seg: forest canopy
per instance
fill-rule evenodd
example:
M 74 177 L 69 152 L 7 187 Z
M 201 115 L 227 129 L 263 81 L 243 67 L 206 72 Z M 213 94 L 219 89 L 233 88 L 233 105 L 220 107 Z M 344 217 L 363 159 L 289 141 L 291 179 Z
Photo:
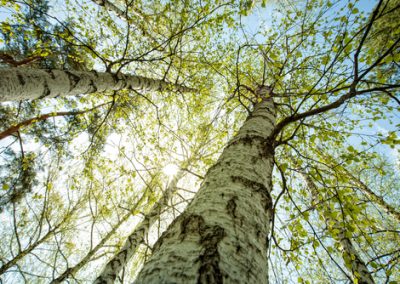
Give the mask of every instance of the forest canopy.
M 2 0 L 0 9 L 0 283 L 204 283 L 400 283 L 400 72 L 400 0 L 301 0 L 297 1 L 203 0 L 128 1 L 124 0 Z

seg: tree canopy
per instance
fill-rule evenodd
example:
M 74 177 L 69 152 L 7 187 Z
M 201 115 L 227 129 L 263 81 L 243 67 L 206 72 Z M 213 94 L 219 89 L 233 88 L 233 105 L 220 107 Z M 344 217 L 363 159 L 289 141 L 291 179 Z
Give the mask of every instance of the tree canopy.
M 400 4 L 399 0 L 359 1 L 352 0 L 246 1 L 242 0 L 158 1 L 84 0 L 54 1 L 42 0 L 0 1 L 0 100 L 0 180 L 1 240 L 0 245 L 0 279 L 7 283 L 90 283 L 104 274 L 115 274 L 118 283 L 131 283 L 163 242 L 162 234 L 174 225 L 201 188 L 207 187 L 207 177 L 220 163 L 219 156 L 241 138 L 241 143 L 252 145 L 254 137 L 241 137 L 240 127 L 262 115 L 274 126 L 261 143 L 272 156 L 273 163 L 269 229 L 263 237 L 267 244 L 263 252 L 268 259 L 269 283 L 396 283 L 400 280 L 400 140 L 398 133 L 400 126 Z M 273 119 L 257 113 L 265 102 L 273 104 L 275 115 Z M 234 217 L 237 204 L 232 198 L 226 211 Z M 254 187 L 257 183 L 241 180 L 246 187 Z

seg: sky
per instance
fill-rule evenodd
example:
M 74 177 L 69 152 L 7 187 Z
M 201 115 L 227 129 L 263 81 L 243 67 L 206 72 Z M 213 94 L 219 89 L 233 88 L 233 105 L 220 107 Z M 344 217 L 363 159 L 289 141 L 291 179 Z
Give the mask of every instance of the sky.
M 371 133 L 375 133 L 376 131 L 387 132 L 393 130 L 393 126 L 388 124 L 387 122 L 382 120 L 383 121 L 378 121 L 374 122 L 373 126 L 366 132 L 371 131 Z M 255 31 L 255 27 L 260 23 L 258 17 L 254 16 L 250 16 L 245 22 L 245 30 Z M 399 159 L 398 153 L 398 149 L 391 149 L 387 146 L 382 146 L 381 152 L 388 155 L 392 159 Z M 357 6 L 361 10 L 368 11 L 372 9 L 373 5 L 373 1 L 362 1 Z M 256 12 L 260 15 L 265 16 L 268 18 L 271 16 L 271 11 L 268 7 L 264 9 L 257 9 Z M 0 21 L 5 19 L 9 15 L 5 11 L 0 9 Z M 109 151 L 110 155 L 117 155 L 115 147 L 111 147 L 107 150 L 107 146 L 105 151 Z M 111 137 L 109 141 L 110 144 L 118 144 L 118 137 Z M 357 139 L 352 141 L 347 141 L 351 144 L 357 142 Z M 36 145 L 30 145 L 32 151 Z M 400 121 L 395 121 L 395 124 L 399 122 Z M 268 19 L 266 22 L 268 26 Z

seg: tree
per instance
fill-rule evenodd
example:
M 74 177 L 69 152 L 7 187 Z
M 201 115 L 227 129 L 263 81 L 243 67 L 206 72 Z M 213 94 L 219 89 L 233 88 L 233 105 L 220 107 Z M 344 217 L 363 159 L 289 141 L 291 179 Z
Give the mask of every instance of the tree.
M 67 21 L 56 23 L 52 22 L 48 13 L 51 7 L 48 0 L 33 0 L 31 1 L 25 1 L 23 6 L 17 3 L 10 2 L 9 5 L 14 4 L 14 8 L 23 12 L 21 13 L 14 13 L 11 21 L 3 22 L 0 31 L 0 38 L 4 45 L 1 49 L 0 54 L 0 63 L 9 66 L 17 67 L 22 66 L 27 66 L 39 68 L 50 68 L 71 69 L 83 70 L 90 65 L 89 60 L 83 50 L 76 46 L 69 44 L 65 37 L 65 33 L 69 25 Z
M 351 240 L 352 236 L 351 231 L 349 235 L 345 224 L 341 224 L 337 219 L 330 219 L 330 212 L 327 212 L 325 208 L 319 211 L 322 217 L 326 223 L 328 228 L 332 229 L 332 234 L 336 241 L 340 243 L 341 247 L 341 252 L 346 265 L 350 271 L 352 275 L 352 281 L 357 281 L 359 278 L 359 282 L 364 283 L 375 283 L 373 278 L 371 274 L 366 265 L 359 255 L 353 244 Z M 312 196 L 317 200 L 313 200 L 314 206 L 316 202 L 319 203 L 324 203 L 323 200 L 319 200 L 317 199 L 323 197 L 319 192 L 318 188 L 309 175 L 305 172 L 300 169 L 300 172 L 304 179 L 308 188 L 310 191 Z
M 397 148 L 398 110 L 400 29 L 389 29 L 385 26 L 399 9 L 390 1 L 379 1 L 367 16 L 359 3 L 336 1 L 300 1 L 294 5 L 271 4 L 270 8 L 259 7 L 255 1 L 240 1 L 236 3 L 184 1 L 138 3 L 95 1 L 84 4 L 98 11 L 99 30 L 71 21 L 75 40 L 104 67 L 106 78 L 131 74 L 173 83 L 177 88 L 156 89 L 160 91 L 113 88 L 85 88 L 74 95 L 97 91 L 95 96 L 60 97 L 65 112 L 81 112 L 73 120 L 54 124 L 55 130 L 76 124 L 76 131 L 85 135 L 80 141 L 73 135 L 66 135 L 68 143 L 42 162 L 43 172 L 53 167 L 51 161 L 75 162 L 77 170 L 69 178 L 82 194 L 88 191 L 90 200 L 81 206 L 82 214 L 72 225 L 76 232 L 87 228 L 90 241 L 79 240 L 64 232 L 45 256 L 54 260 L 29 273 L 55 281 L 76 264 L 74 255 L 86 260 L 83 268 L 70 275 L 89 282 L 99 275 L 98 283 L 112 283 L 117 277 L 123 282 L 135 278 L 138 283 L 172 282 L 177 283 L 266 283 L 297 279 L 301 283 L 319 282 L 389 283 L 399 277 L 399 240 L 396 203 L 399 174 L 377 162 L 384 153 Z M 169 207 L 161 199 L 152 211 L 151 205 L 163 196 L 160 189 L 169 181 L 160 171 L 169 159 L 181 162 L 197 149 L 201 141 L 207 141 L 188 172 L 197 178 L 204 178 L 196 195 L 197 182 L 183 180 L 177 185 Z M 268 28 L 262 21 L 255 34 L 251 34 L 246 23 L 258 10 L 268 15 L 272 9 L 273 19 L 268 19 Z M 127 204 L 134 204 L 145 188 L 154 188 L 142 208 L 132 212 L 131 221 L 125 221 Z M 13 245 L 18 247 L 20 232 L 30 233 L 15 221 L 14 230 L 5 227 L 4 232 L 11 237 L 11 248 L 1 247 L 12 255 Z M 34 200 L 28 195 L 23 203 L 33 206 L 26 218 L 19 217 L 18 209 L 12 215 L 15 220 L 33 218 L 42 200 Z M 23 260 L 19 260 L 19 271 L 10 272 L 10 277 L 29 277 Z M 39 133 L 27 132 L 26 139 L 42 135 L 57 137 L 48 125 Z M 150 212 L 151 218 L 135 228 L 129 223 L 139 224 L 139 211 Z M 80 74 L 88 87 L 95 84 L 83 74 L 94 74 L 70 70 L 62 74 Z M 176 92 L 182 85 L 195 87 L 196 94 Z M 376 36 L 376 30 L 389 34 L 385 43 Z M 133 17 L 138 31 L 146 31 L 139 36 L 130 30 Z M 124 44 L 110 47 L 106 35 Z M 72 148 L 75 142 L 84 145 L 85 150 L 78 153 Z M 374 129 L 384 121 L 387 132 L 380 133 Z M 9 72 L 15 83 L 22 68 Z M 78 18 L 86 16 L 71 3 Z M 46 71 L 29 70 L 38 74 L 52 78 Z M 146 186 L 156 176 L 156 186 Z M 62 185 L 56 184 L 56 188 L 53 192 L 61 192 Z M 44 189 L 33 185 L 36 194 Z M 365 174 L 356 174 L 354 169 L 362 169 Z M 81 110 L 72 110 L 72 101 Z M 69 202 L 65 194 L 59 199 Z M 46 97 L 37 102 L 45 105 Z M 112 142 L 114 153 L 107 147 Z M 381 49 L 373 48 L 378 41 Z M 107 44 L 97 44 L 103 38 Z M 14 125 L 24 125 L 25 119 Z M 136 275 L 144 261 L 143 269 Z
M 0 84 L 4 87 L 3 95 L 0 99 L 2 101 L 32 99 L 83 94 L 108 91 L 117 91 L 123 89 L 134 89 L 144 91 L 155 91 L 164 90 L 168 88 L 175 88 L 179 91 L 186 92 L 194 91 L 194 89 L 168 83 L 162 80 L 155 80 L 139 76 L 119 74 L 115 75 L 108 73 L 67 71 L 59 70 L 39 70 L 14 68 L 12 69 L 2 69 L 0 74 L 1 78 Z

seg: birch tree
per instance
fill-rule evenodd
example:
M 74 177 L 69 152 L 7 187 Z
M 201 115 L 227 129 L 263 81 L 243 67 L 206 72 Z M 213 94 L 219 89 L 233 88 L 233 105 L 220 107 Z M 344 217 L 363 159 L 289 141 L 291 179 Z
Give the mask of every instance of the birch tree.
M 67 71 L 59 70 L 45 70 L 23 69 L 18 68 L 16 69 L 0 69 L 0 76 L 1 80 L 0 83 L 3 89 L 1 101 L 19 100 L 45 98 L 50 98 L 59 96 L 78 95 L 98 92 L 111 91 L 116 91 L 124 89 L 129 89 L 141 91 L 161 91 L 171 88 L 175 88 L 179 91 L 187 92 L 194 91 L 194 89 L 178 85 L 170 84 L 162 80 L 151 79 L 139 76 L 132 76 L 121 74 L 115 75 L 108 73 Z
M 347 104 L 365 103 L 363 95 L 388 88 L 394 90 L 399 86 L 395 84 L 383 84 L 372 88 L 373 84 L 363 85 L 364 78 L 386 59 L 388 63 L 392 62 L 389 55 L 398 48 L 399 40 L 398 36 L 389 47 L 374 59 L 369 55 L 361 61 L 366 63 L 361 66 L 359 61 L 371 27 L 382 14 L 380 1 L 367 21 L 362 23 L 356 31 L 349 32 L 344 28 L 344 38 L 335 33 L 336 39 L 329 40 L 332 33 L 326 30 L 322 33 L 328 42 L 339 42 L 337 46 L 333 45 L 329 47 L 334 55 L 322 52 L 323 56 L 318 60 L 324 65 L 314 83 L 309 84 L 311 77 L 306 81 L 299 80 L 300 72 L 307 73 L 299 70 L 302 65 L 308 66 L 308 62 L 317 59 L 312 55 L 304 55 L 301 47 L 307 40 L 304 32 L 317 33 L 312 20 L 309 26 L 303 24 L 299 33 L 303 36 L 296 39 L 291 46 L 292 37 L 286 33 L 282 33 L 284 38 L 281 51 L 274 48 L 281 38 L 278 33 L 263 50 L 264 67 L 263 82 L 258 81 L 260 85 L 268 82 L 271 89 L 267 96 L 253 91 L 256 98 L 261 97 L 261 101 L 268 97 L 281 106 L 277 112 L 281 115 L 276 126 L 273 124 L 269 133 L 261 138 L 266 155 L 272 155 L 282 146 L 290 143 L 308 120 L 313 121 L 313 117 L 338 109 Z M 254 189 L 270 193 L 272 188 L 262 189 L 266 186 L 262 174 L 258 174 L 259 179 L 251 180 L 251 173 L 257 173 L 255 167 L 246 175 L 236 179 L 232 168 L 227 162 L 217 177 L 213 177 L 214 167 L 210 169 L 198 194 L 187 209 L 168 229 L 156 244 L 153 255 L 138 277 L 138 283 L 156 283 L 163 281 L 178 283 L 198 282 L 203 283 L 220 283 L 224 281 L 235 283 L 267 283 L 268 276 L 255 264 L 266 258 L 264 254 L 266 250 L 257 250 L 260 260 L 255 260 L 257 253 L 249 247 L 257 235 L 244 240 L 240 238 L 240 232 L 236 231 L 232 238 L 222 222 L 228 218 L 229 206 L 230 196 L 220 205 L 215 205 L 213 194 L 221 189 L 223 196 L 238 185 L 229 183 L 229 179 L 245 185 L 239 192 L 253 192 Z M 248 74 L 252 64 L 239 57 L 243 49 L 251 49 L 252 43 L 247 43 L 239 48 L 237 60 L 237 72 L 244 72 Z M 240 163 L 252 156 L 250 150 L 244 151 L 236 150 L 237 159 L 232 167 L 240 165 L 241 173 L 245 174 L 247 166 Z M 240 256 L 245 262 L 241 264 L 231 256 L 240 254 L 241 247 L 245 247 L 250 259 Z M 214 168 L 218 168 L 237 138 L 232 139 Z M 343 17 L 337 19 L 345 26 L 356 26 L 357 21 Z M 347 69 L 349 77 L 340 79 L 334 75 L 341 68 Z M 258 117 L 257 107 L 259 103 L 255 103 L 255 109 L 243 125 L 244 130 L 253 117 Z M 255 214 L 237 213 L 239 220 L 248 216 L 263 218 L 261 213 Z M 238 82 L 235 90 L 240 96 L 240 88 L 248 89 L 245 83 Z M 258 159 L 254 158 L 250 165 L 256 165 L 265 156 L 258 154 Z M 247 135 L 249 145 L 257 145 L 258 141 Z M 348 7 L 353 15 L 359 12 L 353 4 Z M 311 17 L 316 14 L 296 12 L 297 17 L 302 18 L 305 14 Z M 205 201 L 199 202 L 202 196 L 211 197 L 207 200 L 208 206 L 203 207 Z M 261 231 L 269 243 L 268 235 L 269 227 Z M 363 283 L 373 282 L 370 276 L 361 278 Z M 218 187 L 208 180 L 223 180 Z M 233 207 L 244 210 L 249 202 L 243 202 L 241 206 Z M 233 239 L 237 239 L 238 248 L 234 254 Z M 266 209 L 272 211 L 274 207 L 272 202 L 268 202 Z M 249 58 L 257 55 L 258 49 L 249 52 Z M 345 59 L 340 56 L 353 59 L 353 64 L 348 65 Z M 303 62 L 289 58 L 294 56 L 304 58 Z M 240 276 L 234 275 L 240 267 L 244 267 Z M 267 131 L 269 124 L 264 121 L 262 130 Z M 283 109 L 287 107 L 292 114 L 286 116 Z M 303 96 L 296 89 L 296 81 L 300 89 L 304 90 Z M 327 12 L 323 10 L 316 16 L 316 20 Z M 246 158 L 239 157 L 241 152 L 246 152 Z M 248 235 L 252 232 L 241 224 Z M 237 224 L 229 224 L 229 228 L 237 228 Z M 296 106 L 294 92 L 299 96 Z M 251 269 L 245 269 L 245 264 L 251 264 Z M 286 19 L 288 23 L 297 21 L 295 15 L 293 21 Z M 268 218 L 258 224 L 269 223 Z M 225 179 L 225 169 L 230 177 Z M 259 197 L 258 201 L 271 199 Z M 306 9 L 310 9 L 312 5 L 307 3 Z M 238 138 L 243 133 L 239 129 Z M 237 79 L 240 78 L 241 73 L 237 73 Z M 308 105 L 304 111 L 302 105 Z M 230 185 L 228 190 L 224 185 Z M 262 267 L 268 266 L 264 262 Z M 314 41 L 313 46 L 318 46 Z M 254 225 L 253 228 L 261 228 Z
M 340 223 L 337 219 L 331 219 L 325 216 L 332 215 L 325 210 L 327 209 L 323 209 L 319 212 L 329 228 L 334 232 L 333 235 L 337 242 L 339 242 L 342 248 L 341 249 L 344 261 L 349 270 L 352 275 L 352 281 L 362 283 L 375 283 L 375 282 L 365 263 L 361 258 L 359 254 L 352 243 L 351 238 L 347 232 L 345 225 Z M 305 181 L 308 188 L 313 197 L 314 207 L 316 203 L 321 203 L 321 200 L 317 199 L 321 197 L 321 195 L 316 185 L 311 178 L 307 173 L 300 169 L 300 172 Z
M 57 145 L 57 131 L 65 130 L 67 145 L 59 148 L 60 157 L 71 165 L 78 164 L 71 178 L 91 193 L 91 199 L 83 206 L 82 225 L 77 224 L 74 231 L 84 230 L 91 236 L 83 241 L 64 233 L 49 254 L 52 264 L 41 261 L 40 269 L 31 269 L 47 281 L 61 281 L 77 259 L 90 259 L 70 275 L 80 281 L 106 283 L 135 281 L 139 283 L 269 283 L 280 282 L 389 283 L 399 278 L 399 228 L 395 218 L 396 198 L 366 198 L 362 193 L 376 193 L 377 186 L 367 187 L 367 178 L 344 168 L 363 169 L 383 178 L 397 181 L 398 173 L 368 166 L 382 155 L 395 151 L 398 144 L 398 68 L 400 39 L 398 27 L 387 30 L 384 25 L 399 11 L 391 1 L 378 1 L 374 7 L 365 6 L 365 1 L 299 1 L 290 5 L 252 1 L 235 1 L 227 3 L 216 1 L 175 1 L 155 2 L 89 1 L 67 6 L 76 21 L 61 38 L 84 49 L 96 63 L 100 80 L 96 82 L 94 72 L 28 70 L 23 68 L 9 69 L 5 76 L 13 79 L 0 81 L 21 94 L 28 93 L 19 78 L 29 74 L 41 74 L 35 98 L 52 93 L 49 97 L 20 103 L 24 105 L 37 104 L 41 110 L 49 103 L 57 103 L 54 112 L 78 113 L 61 119 L 55 115 L 44 118 L 48 110 L 11 119 L 11 113 L 19 113 L 17 103 L 5 104 L 8 122 L 5 132 L 14 125 L 19 129 L 3 141 L 24 160 L 24 141 L 44 141 L 47 136 L 55 137 L 44 145 Z M 190 154 L 204 135 L 210 137 L 186 176 L 201 177 L 202 182 L 185 179 L 170 198 L 182 204 L 164 208 L 168 214 L 160 214 L 165 205 L 159 188 L 168 181 L 161 169 L 168 159 L 179 161 Z M 134 217 L 125 223 L 107 240 L 109 232 L 113 232 L 135 202 L 151 176 L 157 177 L 157 188 L 140 211 L 152 213 L 133 231 L 133 226 L 140 218 Z M 146 84 L 125 85 L 120 81 L 131 80 L 124 74 L 156 79 L 153 89 Z M 299 167 L 313 179 L 315 190 L 307 191 L 298 172 Z M 8 270 L 9 280 L 16 275 L 37 279 L 26 272 L 26 265 L 21 261 L 19 273 Z M 389 35 L 383 44 L 376 35 L 378 30 Z M 2 250 L 11 251 L 19 244 L 14 236 L 11 248 L 2 245 Z M 158 240 L 147 244 L 146 253 L 141 253 L 146 238 Z M 329 160 L 318 151 L 328 146 Z M 96 21 L 82 10 L 97 12 Z M 21 210 L 17 202 L 4 210 Z M 41 121 L 27 123 L 34 117 L 44 117 Z M 65 83 L 59 91 L 58 76 Z M 138 263 L 144 263 L 143 268 L 138 275 Z M 393 186 L 393 197 L 398 194 L 397 186 Z M 33 192 L 39 191 L 40 186 L 32 185 Z M 379 40 L 380 50 L 372 48 Z M 310 191 L 316 203 L 310 204 Z M 79 18 L 88 19 L 83 27 Z M 18 171 L 9 167 L 4 173 Z M 18 232 L 30 233 L 18 226 Z M 22 145 L 17 149 L 12 139 Z M 74 150 L 74 145 L 85 149 Z M 57 184 L 57 193 L 63 186 Z M 13 234 L 8 228 L 3 232 Z M 94 96 L 83 95 L 94 92 Z

